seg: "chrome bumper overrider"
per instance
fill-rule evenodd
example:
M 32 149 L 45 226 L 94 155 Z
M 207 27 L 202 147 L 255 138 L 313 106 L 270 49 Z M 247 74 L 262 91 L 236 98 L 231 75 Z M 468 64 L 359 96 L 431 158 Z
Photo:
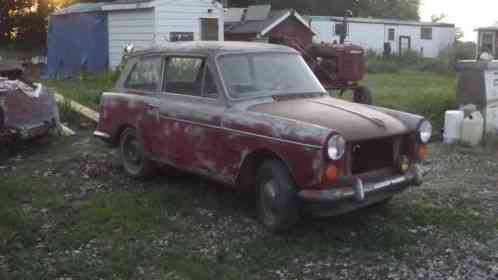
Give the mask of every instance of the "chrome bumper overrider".
M 353 199 L 359 203 L 363 202 L 368 199 L 369 195 L 374 193 L 394 191 L 413 185 L 421 185 L 422 183 L 423 171 L 421 167 L 417 165 L 412 168 L 412 170 L 403 175 L 393 176 L 384 179 L 384 180 L 377 182 L 364 182 L 361 178 L 356 178 L 355 182 L 352 186 L 335 188 L 324 190 L 306 190 L 300 191 L 298 195 L 303 201 L 313 203 L 320 203 L 335 202 L 348 199 Z
M 104 139 L 110 139 L 111 137 L 108 133 L 104 133 L 99 131 L 96 131 L 92 134 L 96 137 Z

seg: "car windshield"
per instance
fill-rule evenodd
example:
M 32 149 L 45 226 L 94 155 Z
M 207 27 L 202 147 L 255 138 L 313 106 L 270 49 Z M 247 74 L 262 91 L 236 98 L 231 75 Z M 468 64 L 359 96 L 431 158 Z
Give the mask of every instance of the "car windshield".
M 296 54 L 274 53 L 258 53 L 254 54 L 248 54 L 226 55 L 221 57 L 219 61 L 223 77 L 231 98 L 246 98 L 266 96 L 285 95 L 312 93 L 324 93 L 325 91 L 320 83 L 301 56 Z

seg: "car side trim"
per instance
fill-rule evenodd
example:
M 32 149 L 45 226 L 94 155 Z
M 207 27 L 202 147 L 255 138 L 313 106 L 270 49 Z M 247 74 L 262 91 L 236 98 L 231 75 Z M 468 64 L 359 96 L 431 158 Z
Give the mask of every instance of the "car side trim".
M 209 128 L 227 131 L 233 133 L 249 136 L 261 138 L 269 140 L 283 143 L 296 145 L 309 148 L 316 149 L 322 149 L 322 145 L 314 145 L 302 143 L 290 140 L 287 140 L 279 138 L 257 134 L 229 128 L 221 126 L 216 126 L 198 122 L 189 120 L 175 118 L 173 117 L 163 115 L 165 114 L 160 114 L 160 117 L 166 119 L 190 124 L 204 127 Z M 111 96 L 116 96 L 130 98 L 141 99 L 146 100 L 153 97 L 143 96 L 131 93 L 127 93 L 105 92 L 104 94 Z
M 307 144 L 296 142 L 291 140 L 287 140 L 279 138 L 272 137 L 239 130 L 237 130 L 220 126 L 215 126 L 197 122 L 188 120 L 174 118 L 166 116 L 165 116 L 161 114 L 160 116 L 161 118 L 173 121 L 177 121 L 194 125 L 215 129 L 222 130 L 237 134 L 256 137 L 279 142 L 289 144 L 297 145 L 309 148 L 317 149 L 321 149 L 323 147 L 322 146 Z

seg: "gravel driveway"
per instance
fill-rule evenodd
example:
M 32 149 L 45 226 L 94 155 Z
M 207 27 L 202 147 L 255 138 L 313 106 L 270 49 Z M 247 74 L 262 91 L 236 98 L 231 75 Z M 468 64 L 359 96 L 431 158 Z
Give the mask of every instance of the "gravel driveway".
M 472 149 L 435 144 L 431 146 L 431 157 L 425 164 L 430 171 L 424 186 L 410 190 L 397 197 L 387 206 L 366 209 L 339 217 L 322 219 L 306 217 L 293 232 L 278 236 L 267 232 L 256 221 L 251 195 L 227 190 L 210 181 L 177 172 L 163 172 L 163 176 L 147 181 L 134 181 L 125 176 L 118 163 L 115 152 L 91 137 L 89 131 L 81 131 L 76 138 L 53 139 L 48 143 L 22 148 L 15 157 L 0 165 L 0 188 L 10 188 L 15 202 L 12 207 L 23 213 L 21 222 L 0 224 L 0 271 L 0 279 L 446 279 L 498 279 L 498 149 Z M 12 210 L 3 206 L 0 213 Z

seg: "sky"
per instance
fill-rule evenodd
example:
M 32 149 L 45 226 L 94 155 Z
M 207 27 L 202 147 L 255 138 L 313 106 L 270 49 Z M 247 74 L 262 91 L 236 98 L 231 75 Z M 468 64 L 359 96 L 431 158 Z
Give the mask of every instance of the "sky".
M 498 22 L 498 0 L 422 0 L 422 4 L 420 12 L 423 21 L 430 21 L 432 15 L 437 15 L 444 14 L 448 16 L 442 22 L 453 23 L 464 31 L 464 39 L 468 41 L 477 41 L 477 33 L 473 30 L 479 27 L 488 26 Z

